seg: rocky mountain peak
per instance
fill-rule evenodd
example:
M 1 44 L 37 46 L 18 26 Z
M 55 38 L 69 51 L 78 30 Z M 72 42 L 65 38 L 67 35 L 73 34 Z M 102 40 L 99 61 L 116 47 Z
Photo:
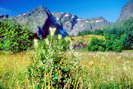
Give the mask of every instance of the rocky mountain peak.
M 38 7 L 25 13 L 15 16 L 18 17 L 27 17 L 40 14 L 47 14 L 45 13 L 50 14 L 51 14 L 49 10 L 43 6 L 38 6 Z
M 123 8 L 122 10 L 119 18 L 118 21 L 123 21 L 128 19 L 132 17 L 133 17 L 133 0 L 130 0 Z
M 70 13 L 66 13 L 62 12 L 61 13 L 57 12 L 52 12 L 54 13 L 51 12 L 46 8 L 42 6 L 40 6 L 36 8 L 25 13 L 18 15 L 14 17 L 13 16 L 13 21 L 14 20 L 19 23 L 21 24 L 25 24 L 27 26 L 31 28 L 31 30 L 39 36 L 39 38 L 43 38 L 46 37 L 46 36 L 49 32 L 49 27 L 56 27 L 57 29 L 57 33 L 62 34 L 64 36 L 70 34 L 68 35 L 72 35 L 76 36 L 79 32 L 86 30 L 93 30 L 98 29 L 104 26 L 109 25 L 109 22 L 102 17 L 103 16 L 89 19 L 77 18 L 79 17 Z

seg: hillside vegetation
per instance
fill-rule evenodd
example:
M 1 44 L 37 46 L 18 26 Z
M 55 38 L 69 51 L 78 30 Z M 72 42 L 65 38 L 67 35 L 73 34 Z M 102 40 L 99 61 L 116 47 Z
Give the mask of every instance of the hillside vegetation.
M 87 50 L 92 51 L 112 51 L 121 52 L 123 50 L 132 50 L 133 48 L 133 18 L 131 18 L 127 20 L 122 22 L 116 23 L 103 29 L 103 30 L 87 31 L 85 31 L 78 34 L 81 36 L 83 36 L 89 34 L 101 35 L 105 37 L 105 40 L 93 39 L 90 43 L 88 47 L 90 48 Z M 100 45 L 97 45 L 98 44 Z
M 88 35 L 80 36 L 72 37 L 72 43 L 81 42 L 84 44 L 88 44 L 92 41 L 90 40 L 95 37 L 96 38 L 105 40 L 103 39 L 105 39 L 104 36 L 96 35 L 90 35 L 92 34 Z
M 32 40 L 31 38 L 33 35 L 28 29 L 26 26 L 23 26 L 13 21 L 8 20 L 4 19 L 6 20 L 0 20 L 0 50 L 4 50 L 13 51 L 14 53 L 17 52 L 23 51 L 28 49 L 28 48 L 32 46 Z

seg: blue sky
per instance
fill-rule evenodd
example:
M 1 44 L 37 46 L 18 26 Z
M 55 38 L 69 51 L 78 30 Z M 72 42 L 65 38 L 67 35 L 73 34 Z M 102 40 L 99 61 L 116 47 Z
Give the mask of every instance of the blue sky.
M 30 10 L 39 6 L 40 5 L 42 5 L 46 7 L 52 12 L 69 12 L 76 15 L 81 18 L 89 18 L 102 16 L 109 21 L 112 22 L 116 21 L 120 15 L 120 14 L 122 7 L 130 0 L 0 0 L 0 14 L 8 14 L 12 16 L 13 16 L 24 13 Z

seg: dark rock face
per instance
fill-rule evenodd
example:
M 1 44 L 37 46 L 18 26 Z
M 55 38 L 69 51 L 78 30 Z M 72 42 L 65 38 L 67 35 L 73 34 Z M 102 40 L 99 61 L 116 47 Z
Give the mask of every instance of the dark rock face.
M 121 14 L 118 20 L 119 21 L 123 21 L 128 19 L 132 17 L 133 17 L 133 0 L 130 0 L 123 8 L 121 12 Z
M 0 15 L 0 19 L 4 18 L 8 18 L 9 17 L 6 13 L 6 15 Z

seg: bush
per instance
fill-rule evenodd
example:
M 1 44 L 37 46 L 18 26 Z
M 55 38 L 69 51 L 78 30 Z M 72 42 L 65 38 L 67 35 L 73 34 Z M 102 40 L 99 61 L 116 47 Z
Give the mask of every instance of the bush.
M 105 51 L 112 51 L 117 52 L 121 52 L 123 47 L 122 40 L 118 40 L 116 35 L 109 35 L 109 34 L 105 36 L 106 41 L 105 44 Z
M 31 84 L 33 88 L 34 89 L 42 89 L 46 88 L 51 89 L 70 89 L 70 87 L 74 89 L 76 89 L 77 84 L 76 84 L 78 80 L 78 76 L 76 75 L 75 77 L 75 73 L 79 72 L 79 66 L 78 68 L 79 61 L 79 57 L 75 57 L 75 53 L 74 55 L 73 50 L 71 54 L 73 55 L 72 58 L 68 57 L 66 53 L 64 53 L 64 49 L 64 45 L 61 43 L 65 41 L 67 43 L 69 40 L 69 38 L 64 38 L 63 40 L 60 34 L 58 37 L 59 38 L 53 36 L 53 34 L 49 36 L 45 39 L 38 42 L 38 40 L 36 40 L 34 41 L 35 45 L 35 50 L 36 54 L 34 58 L 33 57 L 33 62 L 31 64 L 28 68 L 29 79 Z M 65 49 L 67 51 L 69 49 Z M 77 53 L 76 55 L 79 56 Z M 73 78 L 76 77 L 77 79 Z
M 99 52 L 110 51 L 121 52 L 123 47 L 122 44 L 123 43 L 119 40 L 115 39 L 117 37 L 114 36 L 110 36 L 112 37 L 106 37 L 106 41 L 105 41 L 101 39 L 96 38 L 92 38 L 92 39 L 89 45 L 88 46 L 88 51 L 101 51 Z
M 114 41 L 110 40 L 107 40 L 105 45 L 106 49 L 105 51 L 110 51 L 121 52 L 122 50 L 122 45 L 121 41 L 117 40 L 112 40 Z
M 30 38 L 33 34 L 29 31 L 28 30 L 25 26 L 21 26 L 17 23 L 7 20 L 3 20 L 5 21 L 0 21 L 0 38 L 1 36 L 0 41 L 0 49 L 3 50 L 10 50 L 14 52 L 17 52 L 28 49 L 32 44 L 32 40 Z
M 96 38 L 92 38 L 90 44 L 88 46 L 88 50 L 91 51 L 99 51 L 103 52 L 105 49 L 104 45 L 105 47 L 104 42 L 105 44 L 104 40 Z

